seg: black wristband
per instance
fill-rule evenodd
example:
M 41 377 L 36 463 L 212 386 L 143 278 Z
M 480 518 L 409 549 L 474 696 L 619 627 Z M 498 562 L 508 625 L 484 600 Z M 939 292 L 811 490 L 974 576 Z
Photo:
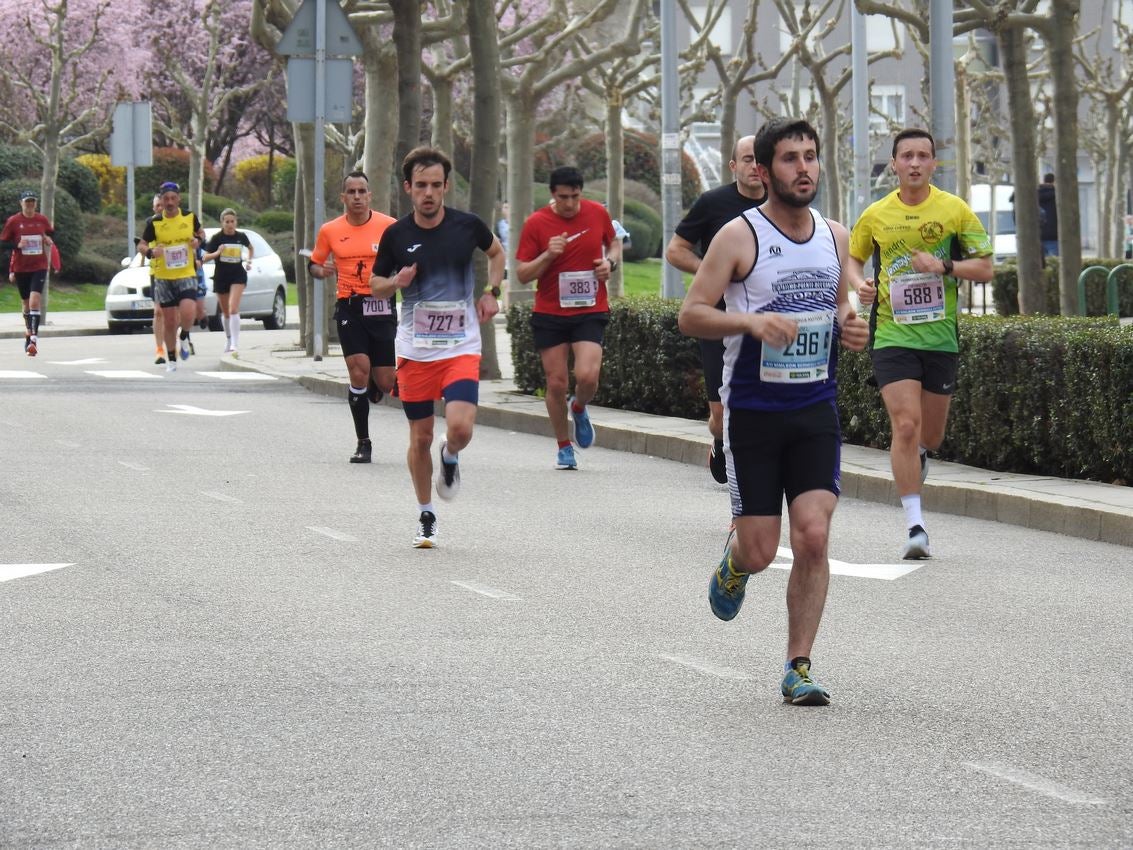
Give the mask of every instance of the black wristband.
M 153 249 L 151 248 L 147 248 L 146 251 L 145 255 L 147 259 L 152 259 L 153 257 Z
M 954 264 L 950 258 L 947 258 L 942 261 L 944 268 L 944 274 L 950 276 L 953 274 Z

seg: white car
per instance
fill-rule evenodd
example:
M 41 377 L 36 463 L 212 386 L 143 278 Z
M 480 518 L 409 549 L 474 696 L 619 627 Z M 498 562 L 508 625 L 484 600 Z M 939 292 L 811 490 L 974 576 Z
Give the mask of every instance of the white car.
M 261 320 L 265 328 L 271 330 L 284 328 L 286 318 L 286 279 L 280 258 L 261 235 L 245 228 L 238 228 L 249 237 L 253 250 L 252 268 L 248 273 L 248 283 L 241 300 L 240 317 Z M 148 263 L 140 254 L 123 260 L 123 270 L 117 273 L 108 286 L 105 302 L 107 325 L 111 333 L 123 333 L 135 328 L 152 326 L 154 305 Z M 209 330 L 222 330 L 220 306 L 212 288 L 214 261 L 204 264 L 207 293 L 205 300 L 206 313 Z M 219 228 L 205 228 L 206 237 L 211 238 Z

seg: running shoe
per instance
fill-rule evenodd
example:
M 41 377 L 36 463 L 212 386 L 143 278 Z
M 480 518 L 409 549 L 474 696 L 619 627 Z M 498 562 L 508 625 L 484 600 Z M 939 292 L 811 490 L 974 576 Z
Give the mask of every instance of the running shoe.
M 927 452 L 921 452 L 919 457 L 921 470 L 920 473 L 920 481 L 922 485 L 925 483 L 928 471 L 928 457 Z
M 577 463 L 572 445 L 567 445 L 558 449 L 555 469 L 562 470 L 573 470 L 577 469 Z
M 921 525 L 915 525 L 909 532 L 909 538 L 902 550 L 901 557 L 906 560 L 916 560 L 931 558 L 927 533 Z
M 193 343 L 191 337 L 186 340 L 188 347 L 190 355 L 195 356 L 195 348 Z
M 444 452 L 447 447 L 447 440 L 443 440 L 440 445 L 440 467 L 436 480 L 437 495 L 444 500 L 452 500 L 460 490 L 460 478 L 459 463 L 448 463 L 444 461 Z
M 233 348 L 230 352 L 232 359 L 237 360 L 239 359 L 239 353 L 237 349 Z
M 711 576 L 708 596 L 711 610 L 717 618 L 727 621 L 732 620 L 738 613 L 742 605 L 750 573 L 735 571 L 731 561 L 731 550 L 735 535 L 734 527 L 729 533 L 720 564 Z
M 413 547 L 427 549 L 436 547 L 437 543 L 437 525 L 435 515 L 429 511 L 423 511 L 419 518 L 418 529 L 413 541 Z
M 176 372 L 177 368 L 175 361 L 169 361 L 166 365 L 165 370 L 167 374 Z
M 372 444 L 370 439 L 363 439 L 358 441 L 355 453 L 349 459 L 349 463 L 371 463 L 372 449 Z
M 781 692 L 785 701 L 802 706 L 821 706 L 830 704 L 830 696 L 828 691 L 812 679 L 809 671 L 810 659 L 803 657 L 792 660 L 792 668 L 786 672 L 781 683 Z
M 154 363 L 156 365 L 161 365 L 166 363 L 165 351 L 164 348 L 158 348 L 156 351 L 156 355 Z
M 568 400 L 568 405 L 574 422 L 575 442 L 581 450 L 588 448 L 593 444 L 595 437 L 595 429 L 591 422 L 588 411 L 584 408 L 581 413 L 575 412 L 574 407 L 575 398 L 571 396 Z
M 384 396 L 384 393 L 371 376 L 369 380 L 367 395 L 371 404 L 379 404 Z
M 38 341 L 36 335 L 32 335 L 28 338 L 26 352 L 28 357 L 36 357 L 38 350 Z
M 30 344 L 30 331 L 25 333 L 25 340 L 24 349 L 26 353 Z
M 708 458 L 708 465 L 712 478 L 718 483 L 723 484 L 727 484 L 727 477 L 726 458 L 724 453 L 722 443 L 714 442 L 710 448 Z
M 180 359 L 184 361 L 188 359 L 190 355 L 190 351 L 188 345 L 188 340 L 182 339 L 180 342 Z

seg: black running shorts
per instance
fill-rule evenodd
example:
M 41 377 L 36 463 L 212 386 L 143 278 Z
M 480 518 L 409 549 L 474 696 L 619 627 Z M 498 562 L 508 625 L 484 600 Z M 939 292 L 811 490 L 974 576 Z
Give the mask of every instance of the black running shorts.
M 949 396 L 955 392 L 958 366 L 958 353 L 924 350 L 899 347 L 874 348 L 871 355 L 875 377 L 879 387 L 902 380 L 915 380 L 920 382 L 923 390 L 931 393 Z
M 21 300 L 28 300 L 32 292 L 42 293 L 44 289 L 47 273 L 45 269 L 40 271 L 24 272 L 14 272 L 15 282 L 19 292 Z
M 577 342 L 592 342 L 603 345 L 605 327 L 609 320 L 609 314 L 605 312 L 580 314 L 576 316 L 561 316 L 550 314 L 533 312 L 530 319 L 535 348 L 539 350 Z
M 798 410 L 777 412 L 725 409 L 725 444 L 729 486 L 733 516 L 781 516 L 784 494 L 789 505 L 800 494 L 814 490 L 825 490 L 840 495 L 840 428 L 836 404 L 828 400 Z
M 349 299 L 339 299 L 336 303 L 334 318 L 343 356 L 348 357 L 362 353 L 369 358 L 371 367 L 393 367 L 396 363 L 395 350 L 396 324 L 387 317 L 363 316 L 362 297 Z

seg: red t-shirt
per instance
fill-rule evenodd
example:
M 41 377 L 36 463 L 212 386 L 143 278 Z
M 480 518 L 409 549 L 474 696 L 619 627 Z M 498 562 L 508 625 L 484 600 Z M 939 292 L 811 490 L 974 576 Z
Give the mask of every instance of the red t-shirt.
M 561 218 L 548 205 L 532 214 L 524 223 L 517 251 L 517 260 L 529 263 L 545 251 L 552 237 L 565 234 L 569 240 L 565 250 L 538 279 L 534 308 L 535 312 L 564 316 L 578 315 L 586 313 L 609 312 L 606 282 L 599 280 L 594 305 L 569 306 L 575 296 L 571 290 L 586 292 L 587 281 L 560 277 L 564 273 L 593 272 L 595 261 L 605 258 L 604 248 L 616 239 L 610 215 L 601 204 L 582 198 L 578 214 L 570 219 Z
M 48 218 L 41 213 L 37 212 L 31 216 L 26 216 L 21 212 L 10 217 L 0 232 L 0 242 L 18 243 L 22 238 L 27 240 L 24 250 L 17 248 L 12 250 L 10 272 L 21 273 L 48 270 L 52 250 L 46 243 L 44 237 L 53 235 L 53 228 Z

